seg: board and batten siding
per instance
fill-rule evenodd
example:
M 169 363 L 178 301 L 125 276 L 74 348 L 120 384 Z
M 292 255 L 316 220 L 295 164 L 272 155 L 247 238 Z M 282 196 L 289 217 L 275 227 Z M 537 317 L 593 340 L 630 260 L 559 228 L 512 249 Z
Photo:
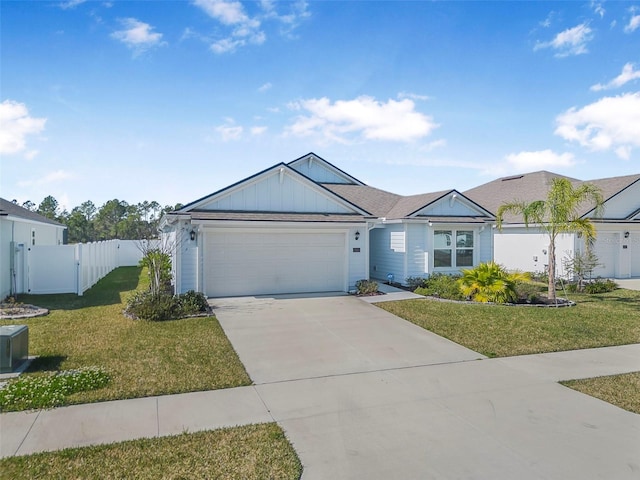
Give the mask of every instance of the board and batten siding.
M 477 248 L 477 255 L 478 263 L 484 263 L 489 262 L 493 260 L 493 233 L 491 225 L 487 225 L 484 229 L 478 232 L 476 236 L 479 244 Z
M 392 250 L 391 245 L 391 236 L 392 232 L 405 232 L 405 224 L 390 224 L 380 228 L 376 228 L 370 231 L 370 247 L 371 251 L 370 270 L 370 277 L 379 280 L 387 281 L 387 275 L 390 273 L 394 275 L 394 282 L 405 282 L 405 253 Z
M 356 281 L 363 279 L 369 279 L 367 269 L 369 250 L 367 246 L 368 239 L 367 234 L 367 226 L 364 224 L 362 228 L 350 228 L 347 234 L 348 242 L 348 289 L 351 290 L 355 289 Z M 355 241 L 355 231 L 359 232 L 359 239 Z M 360 249 L 360 251 L 354 251 L 354 249 Z
M 424 224 L 407 224 L 407 246 L 406 251 L 407 261 L 405 278 L 402 279 L 402 283 L 405 283 L 407 277 L 425 277 L 429 271 L 429 266 L 428 264 L 429 258 L 428 254 L 429 250 L 429 245 L 427 231 L 427 226 Z
M 625 219 L 640 208 L 640 182 L 637 182 L 605 202 L 602 218 L 613 219 Z M 592 212 L 588 217 L 591 218 L 595 218 Z
M 421 216 L 478 216 L 478 209 L 473 208 L 457 198 L 452 202 L 451 199 L 452 195 L 448 195 L 443 198 L 419 211 L 416 215 Z
M 268 177 L 247 185 L 203 206 L 203 210 L 274 212 L 314 212 L 345 214 L 354 212 L 328 197 L 329 194 L 312 189 L 298 179 L 294 179 L 290 173 L 285 172 L 281 175 L 278 171 Z
M 319 183 L 339 183 L 341 184 L 350 183 L 345 177 L 340 175 L 318 161 L 312 160 L 310 163 L 308 160 L 304 160 L 291 165 L 291 168 Z

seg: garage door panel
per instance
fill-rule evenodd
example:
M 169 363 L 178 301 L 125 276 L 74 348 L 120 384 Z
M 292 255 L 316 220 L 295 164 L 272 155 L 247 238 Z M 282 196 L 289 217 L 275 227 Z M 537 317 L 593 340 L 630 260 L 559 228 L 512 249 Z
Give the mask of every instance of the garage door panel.
M 617 254 L 619 247 L 619 238 L 617 234 L 613 233 L 600 233 L 597 238 L 593 250 L 598 259 L 599 265 L 593 272 L 594 276 L 607 277 L 614 277 L 616 273 Z
M 631 261 L 631 277 L 640 277 L 640 233 L 631 233 L 629 241 L 629 245 Z
M 345 281 L 345 233 L 299 233 L 271 231 L 267 232 L 230 233 L 219 232 L 207 234 L 205 258 L 206 293 L 211 296 L 224 296 L 331 291 L 340 291 L 344 289 Z

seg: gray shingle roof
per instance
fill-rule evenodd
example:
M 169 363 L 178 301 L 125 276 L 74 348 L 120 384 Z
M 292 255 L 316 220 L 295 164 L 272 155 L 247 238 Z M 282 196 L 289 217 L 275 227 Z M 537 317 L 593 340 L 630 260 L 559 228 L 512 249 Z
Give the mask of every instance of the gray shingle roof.
M 640 179 L 640 174 L 584 181 L 546 171 L 536 172 L 500 178 L 464 192 L 466 196 L 495 214 L 501 204 L 517 201 L 528 203 L 538 200 L 544 200 L 554 178 L 566 178 L 575 186 L 585 183 L 591 183 L 602 189 L 603 197 L 605 201 L 614 196 Z M 503 220 L 507 223 L 522 223 L 522 217 L 518 215 L 507 214 Z M 593 205 L 584 205 L 580 214 L 585 215 L 592 209 Z
M 36 222 L 49 224 L 64 227 L 64 225 L 56 221 L 52 220 L 37 213 L 24 208 L 0 197 L 0 216 L 9 216 L 9 215 Z

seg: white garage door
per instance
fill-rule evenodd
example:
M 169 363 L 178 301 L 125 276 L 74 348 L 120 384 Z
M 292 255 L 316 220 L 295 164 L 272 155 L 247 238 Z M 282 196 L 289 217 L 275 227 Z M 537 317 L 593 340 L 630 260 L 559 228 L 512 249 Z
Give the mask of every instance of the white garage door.
M 204 256 L 205 286 L 206 294 L 212 297 L 311 292 L 342 291 L 346 288 L 346 233 L 289 232 L 271 230 L 273 231 L 246 231 L 241 233 L 215 232 L 207 233 Z
M 631 277 L 640 277 L 640 233 L 631 233 L 629 241 L 629 245 L 631 261 Z
M 594 276 L 598 276 L 606 278 L 613 278 L 616 274 L 616 264 L 618 259 L 619 241 L 619 236 L 614 233 L 599 233 L 596 240 L 593 250 L 601 265 L 594 270 Z

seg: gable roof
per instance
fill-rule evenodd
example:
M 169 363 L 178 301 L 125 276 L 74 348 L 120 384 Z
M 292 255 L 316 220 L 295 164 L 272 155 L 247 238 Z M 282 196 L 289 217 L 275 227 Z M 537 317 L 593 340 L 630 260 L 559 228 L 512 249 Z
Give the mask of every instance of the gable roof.
M 640 180 L 640 174 L 585 181 L 545 171 L 540 171 L 529 173 L 503 177 L 463 192 L 467 197 L 495 213 L 502 204 L 516 201 L 528 203 L 538 200 L 544 200 L 554 178 L 566 178 L 576 187 L 585 183 L 590 183 L 600 188 L 605 202 Z M 505 215 L 504 222 L 509 223 L 523 223 L 522 215 L 515 215 L 510 213 Z M 593 210 L 594 206 L 590 204 L 584 204 L 579 215 L 584 216 Z
M 22 207 L 14 203 L 0 197 L 0 216 L 6 217 L 10 216 L 34 222 L 43 223 L 66 228 L 66 226 L 56 221 L 52 220 L 37 213 Z
M 364 183 L 327 161 L 313 152 L 309 152 L 309 153 L 294 160 L 288 163 L 290 167 L 294 168 L 305 162 L 309 162 L 309 164 L 316 161 L 323 165 L 328 170 L 337 176 L 342 178 L 346 181 L 339 184 L 365 185 Z
M 421 210 L 448 195 L 454 193 L 466 198 L 465 196 L 455 190 L 450 190 L 407 196 L 403 196 L 364 185 L 322 184 L 327 188 L 353 203 L 360 206 L 378 218 L 395 219 L 404 219 L 412 216 Z M 470 200 L 478 210 L 485 210 L 481 206 Z M 438 219 L 442 222 L 445 216 L 439 215 Z M 461 220 L 456 217 L 446 217 L 452 219 Z M 485 216 L 479 213 L 478 217 Z

